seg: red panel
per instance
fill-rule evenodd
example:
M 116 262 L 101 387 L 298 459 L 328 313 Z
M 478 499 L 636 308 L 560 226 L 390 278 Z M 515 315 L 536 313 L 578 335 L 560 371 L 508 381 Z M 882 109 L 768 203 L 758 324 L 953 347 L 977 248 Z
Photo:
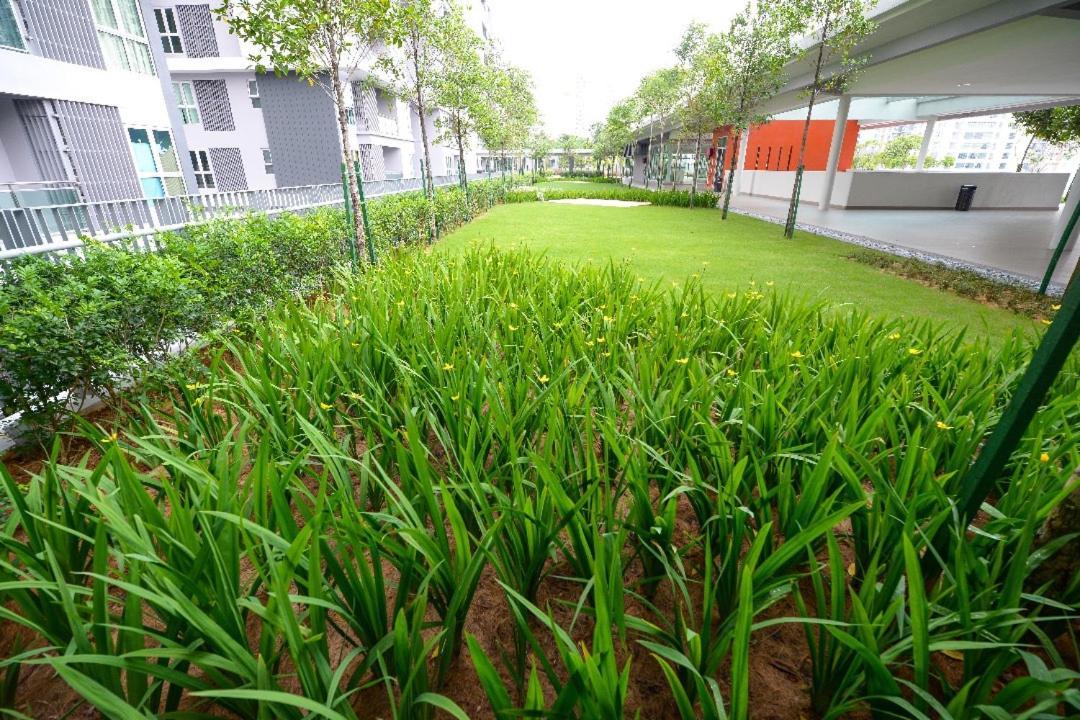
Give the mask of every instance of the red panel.
M 749 142 L 745 157 L 744 169 L 784 171 L 796 169 L 804 124 L 802 120 L 775 120 L 763 125 L 753 127 L 749 134 Z M 806 146 L 805 167 L 807 171 L 825 171 L 835 120 L 813 120 L 810 124 Z M 857 142 L 859 125 L 857 121 L 849 120 L 846 125 L 837 169 L 842 172 L 850 170 Z M 729 128 L 725 126 L 714 131 L 712 148 L 716 148 L 721 137 L 729 134 Z M 715 175 L 715 156 L 710 161 L 708 184 L 712 185 Z M 725 154 L 723 171 L 729 170 L 732 159 L 730 152 Z M 728 137 L 727 148 L 734 149 L 733 137 Z

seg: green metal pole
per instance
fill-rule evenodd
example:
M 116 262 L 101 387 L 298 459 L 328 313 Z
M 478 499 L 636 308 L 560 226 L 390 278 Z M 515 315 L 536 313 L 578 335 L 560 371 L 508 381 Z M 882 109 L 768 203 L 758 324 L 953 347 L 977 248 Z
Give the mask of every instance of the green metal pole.
M 351 260 L 354 268 L 358 267 L 358 259 L 356 249 L 356 241 L 350 193 L 350 186 L 348 180 L 346 164 L 341 162 L 341 171 L 346 219 L 349 230 Z
M 364 230 L 370 263 L 374 265 L 376 262 L 376 257 L 374 243 L 374 237 L 371 231 L 366 204 L 362 166 L 360 162 L 356 161 L 354 165 L 358 186 L 358 191 L 362 222 Z
M 1039 288 L 1039 294 L 1045 294 L 1050 283 L 1057 265 L 1080 218 L 1080 203 L 1077 203 L 1053 254 L 1048 267 Z M 1073 192 L 1080 192 L 1080 187 L 1077 187 Z
M 1073 280 L 1067 289 L 1053 323 L 1048 328 L 1005 411 L 981 450 L 971 469 L 962 477 L 960 490 L 956 503 L 963 528 L 977 512 L 986 498 L 1001 478 L 1005 466 L 1080 337 L 1080 281 Z M 931 543 L 942 558 L 947 557 L 947 545 L 951 540 L 947 529 L 941 529 Z M 941 569 L 939 563 L 931 561 L 935 553 L 926 553 L 927 578 L 935 577 Z

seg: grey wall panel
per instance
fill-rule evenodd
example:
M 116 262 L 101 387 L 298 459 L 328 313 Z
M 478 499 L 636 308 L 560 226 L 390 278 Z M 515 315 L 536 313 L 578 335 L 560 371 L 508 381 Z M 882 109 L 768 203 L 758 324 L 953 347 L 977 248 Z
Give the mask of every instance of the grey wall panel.
M 57 118 L 67 149 L 68 157 L 85 195 L 89 201 L 137 198 L 143 196 L 126 132 L 116 107 L 69 101 L 54 101 Z
M 275 175 L 279 187 L 340 182 L 341 147 L 334 106 L 330 98 L 318 85 L 312 86 L 298 80 L 295 75 L 281 76 L 266 74 L 258 76 L 264 121 L 269 147 L 273 155 Z
M 239 148 L 209 148 L 208 152 L 212 169 L 218 190 L 223 192 L 244 190 L 248 189 L 242 158 Z
M 28 32 L 42 56 L 66 62 L 104 69 L 105 65 L 89 3 L 85 0 L 20 0 Z
M 59 181 L 75 180 L 63 152 L 58 143 L 58 129 L 54 118 L 46 106 L 46 101 L 38 99 L 15 99 L 15 107 L 26 133 L 29 145 L 42 180 Z
M 235 126 L 225 80 L 193 80 L 192 84 L 201 117 L 204 130 L 213 131 L 229 131 L 234 130 Z
M 176 12 L 179 25 L 185 54 L 189 57 L 219 57 L 219 50 L 213 24 L 213 18 L 209 5 L 205 4 L 193 4 L 191 5 L 176 5 Z

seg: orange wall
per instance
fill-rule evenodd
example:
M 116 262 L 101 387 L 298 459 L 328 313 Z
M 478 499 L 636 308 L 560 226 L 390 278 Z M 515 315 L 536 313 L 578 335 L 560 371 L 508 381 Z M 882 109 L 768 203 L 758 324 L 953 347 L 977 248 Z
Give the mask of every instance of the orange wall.
M 751 129 L 745 158 L 744 169 L 755 170 L 795 170 L 804 122 L 800 120 L 775 120 Z M 835 120 L 813 120 L 810 124 L 806 148 L 805 167 L 806 171 L 825 171 Z M 838 165 L 838 171 L 848 171 L 851 166 L 857 142 L 859 125 L 856 120 L 849 120 L 846 124 Z M 729 128 L 725 126 L 714 130 L 712 147 L 710 151 L 710 168 L 708 183 L 712 184 L 715 170 L 717 145 L 720 139 L 729 133 Z M 729 170 L 732 162 L 732 152 L 725 153 L 723 172 Z M 727 148 L 734 149 L 733 138 L 728 137 Z

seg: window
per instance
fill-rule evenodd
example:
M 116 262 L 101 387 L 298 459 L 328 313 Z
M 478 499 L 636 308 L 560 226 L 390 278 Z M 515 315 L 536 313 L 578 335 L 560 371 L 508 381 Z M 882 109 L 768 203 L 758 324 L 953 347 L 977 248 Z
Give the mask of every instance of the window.
M 445 156 L 446 175 L 449 176 L 453 175 L 453 157 L 449 155 Z
M 201 120 L 193 89 L 191 82 L 173 82 L 173 88 L 174 94 L 181 116 L 183 124 L 200 124 Z
M 265 148 L 261 150 L 264 164 L 264 170 L 266 174 L 274 174 L 271 150 Z
M 168 131 L 139 128 L 128 128 L 129 140 L 143 192 L 145 197 L 154 198 L 184 194 L 186 190 L 174 147 L 171 135 Z
M 248 87 L 249 97 L 253 108 L 261 108 L 261 100 L 257 80 L 253 79 L 248 81 Z
M 139 13 L 138 0 L 90 0 L 97 28 L 98 36 L 107 67 L 146 74 L 155 74 L 149 46 Z
M 202 150 L 189 152 L 195 176 L 197 186 L 201 189 L 211 189 L 215 188 L 215 184 L 207 152 Z
M 176 22 L 174 8 L 158 8 L 154 10 L 157 28 L 160 35 L 164 52 L 168 54 L 178 54 L 183 53 L 183 49 L 181 39 Z
M 25 50 L 25 45 L 19 25 L 19 21 L 16 15 L 12 0 L 0 0 L 0 46 L 20 50 Z

